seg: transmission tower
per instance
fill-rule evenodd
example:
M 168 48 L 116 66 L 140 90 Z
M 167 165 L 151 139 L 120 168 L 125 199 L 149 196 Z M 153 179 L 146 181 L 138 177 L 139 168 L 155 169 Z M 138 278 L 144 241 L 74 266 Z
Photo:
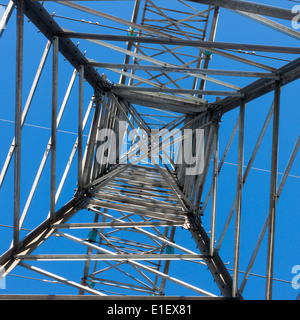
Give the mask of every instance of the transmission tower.
M 299 223 L 296 191 L 299 187 L 299 175 L 291 171 L 299 149 L 299 100 L 296 95 L 299 88 L 300 66 L 299 32 L 294 28 L 297 23 L 297 13 L 290 8 L 286 9 L 254 2 L 231 0 L 160 1 L 156 0 L 114 1 L 86 1 L 86 5 L 65 1 L 14 0 L 2 5 L 3 11 L 0 24 L 1 58 L 6 62 L 1 75 L 1 134 L 2 138 L 0 187 L 1 199 L 1 275 L 7 279 L 7 290 L 13 294 L 33 294 L 29 283 L 35 282 L 38 293 L 77 296 L 140 296 L 144 297 L 179 296 L 195 296 L 201 298 L 281 298 L 279 285 L 288 286 L 296 298 L 298 294 L 292 268 L 297 262 L 297 230 Z M 254 283 L 256 290 L 247 289 L 247 283 Z M 286 269 L 279 261 L 286 260 Z M 287 191 L 282 194 L 285 183 Z

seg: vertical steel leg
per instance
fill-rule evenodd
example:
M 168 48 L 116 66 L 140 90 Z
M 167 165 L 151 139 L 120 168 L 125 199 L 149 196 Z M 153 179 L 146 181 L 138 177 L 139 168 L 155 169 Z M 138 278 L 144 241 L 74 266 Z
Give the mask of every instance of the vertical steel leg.
M 273 269 L 274 263 L 274 253 L 275 231 L 275 216 L 276 212 L 277 192 L 278 154 L 279 138 L 279 124 L 280 102 L 280 81 L 275 81 L 274 98 L 273 126 L 272 150 L 271 169 L 271 173 L 270 196 L 270 212 L 269 223 L 268 242 L 267 263 L 266 286 L 266 300 L 272 300 Z
M 239 135 L 238 156 L 238 160 L 237 183 L 237 195 L 236 197 L 237 201 L 236 210 L 235 227 L 234 250 L 233 278 L 232 294 L 233 298 L 238 296 L 238 284 L 239 264 L 240 242 L 241 220 L 242 195 L 243 181 L 243 171 L 244 149 L 244 128 L 245 106 L 245 101 L 241 100 L 240 112 L 239 123 Z
M 21 127 L 23 127 L 26 118 L 33 99 L 41 74 L 47 58 L 47 56 L 51 46 L 51 42 L 49 41 L 48 41 L 44 52 L 41 60 L 36 74 L 31 87 L 30 92 L 27 98 L 27 100 L 23 109 L 21 124 Z M 2 170 L 0 174 L 0 190 L 3 183 L 12 158 L 15 150 L 15 137 L 14 137 L 10 147 L 4 164 Z
M 82 170 L 83 142 L 83 107 L 84 87 L 84 67 L 82 64 L 79 69 L 79 97 L 78 118 L 78 190 L 79 190 L 83 187 L 82 180 Z
M 56 148 L 57 142 L 56 144 L 57 134 L 57 102 L 58 80 L 58 56 L 59 38 L 55 36 L 53 38 L 53 54 L 52 87 L 52 107 L 51 130 L 51 163 L 50 198 L 50 218 L 54 221 L 55 209 L 55 201 L 56 179 Z
M 244 278 L 241 284 L 240 288 L 240 292 L 242 293 L 244 289 L 254 263 L 258 252 L 269 224 L 270 210 L 265 221 L 262 229 L 259 236 L 255 247 L 253 251 L 252 255 L 245 273 Z M 288 163 L 285 170 L 279 186 L 277 191 L 276 202 L 277 203 L 283 189 L 285 183 L 298 151 L 300 146 L 300 135 L 299 135 L 291 155 Z
M 96 107 L 94 113 L 90 131 L 88 140 L 85 152 L 85 159 L 83 167 L 82 180 L 83 185 L 85 185 L 90 182 L 90 176 L 93 158 L 96 142 L 96 137 L 98 128 L 99 118 L 101 108 L 102 104 L 102 98 L 98 96 L 97 96 L 95 100 L 96 102 Z
M 216 210 L 217 190 L 218 168 L 218 142 L 219 124 L 217 120 L 216 121 L 213 125 L 214 127 L 214 146 L 213 169 L 212 193 L 212 197 L 211 218 L 211 226 L 210 247 L 210 255 L 213 256 L 215 247 L 215 238 L 216 216 Z
M 136 23 L 139 11 L 140 4 L 140 0 L 136 0 L 135 3 L 132 16 L 131 22 L 132 22 Z M 126 79 L 126 75 L 122 74 L 119 81 L 120 84 L 124 84 L 125 86 Z M 127 44 L 127 50 L 130 51 L 132 50 L 133 44 L 132 42 L 131 42 Z M 125 56 L 124 64 L 128 64 L 130 60 L 130 56 L 128 55 Z M 125 70 L 124 68 L 123 71 L 127 72 L 126 68 Z
M 164 295 L 164 292 L 166 283 L 166 279 L 164 277 L 161 281 L 160 290 L 160 295 Z M 163 272 L 164 274 L 168 274 L 169 273 L 170 265 L 171 261 L 166 261 L 164 267 Z M 175 231 L 176 231 L 176 227 L 172 227 L 170 236 L 169 240 L 172 241 L 174 241 Z
M 197 213 L 200 209 L 200 203 L 204 187 L 205 179 L 206 179 L 210 163 L 212 154 L 212 148 L 213 142 L 214 132 L 213 128 L 211 128 L 208 135 L 206 145 L 207 146 L 205 151 L 204 152 L 205 156 L 204 161 L 204 168 L 202 174 L 201 172 L 200 180 L 199 182 L 194 185 L 196 185 L 198 189 L 198 193 L 196 194 L 195 207 Z
M 22 89 L 23 67 L 23 41 L 24 13 L 23 0 L 19 0 L 21 1 L 17 1 L 17 24 L 16 59 L 16 80 L 15 103 L 15 147 L 14 170 L 14 215 L 13 244 L 14 250 L 17 250 L 19 246 L 19 226 L 20 204 L 20 191 L 21 169 L 21 128 L 22 106 Z
M 215 41 L 215 39 L 217 28 L 219 17 L 219 7 L 214 8 L 214 12 L 212 22 L 211 29 L 209 37 L 209 41 Z M 206 57 L 204 61 L 203 69 L 208 69 L 210 58 L 211 57 Z M 206 80 L 204 79 L 202 79 L 200 83 L 199 90 L 205 90 Z M 203 95 L 199 95 L 198 97 L 203 99 Z

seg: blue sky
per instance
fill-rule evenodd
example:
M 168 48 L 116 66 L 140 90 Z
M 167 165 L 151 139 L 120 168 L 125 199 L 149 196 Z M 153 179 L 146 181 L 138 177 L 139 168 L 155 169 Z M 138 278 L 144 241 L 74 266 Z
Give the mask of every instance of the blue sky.
M 272 128 L 271 121 L 244 188 L 242 214 L 241 258 L 240 269 L 245 270 L 268 211 L 269 203 L 269 194 Z M 24 205 L 50 135 L 51 119 L 51 51 L 23 130 L 21 212 Z M 299 190 L 300 176 L 299 165 L 300 158 L 298 153 L 277 206 L 276 244 L 274 278 L 291 281 L 294 275 L 290 272 L 294 265 L 300 265 L 300 250 L 298 245 L 299 225 Z M 0 166 L 2 167 L 14 134 L 15 18 L 14 13 L 0 41 L 2 67 L 0 73 L 1 93 L 0 116 Z M 222 8 L 215 41 L 250 43 L 289 46 L 298 46 L 297 40 L 281 34 Z M 299 87 L 299 80 L 285 87 L 282 92 L 281 103 L 279 172 L 278 179 L 279 183 L 299 133 L 300 104 L 298 95 Z M 217 234 L 218 239 L 235 196 L 236 189 L 237 155 L 238 134 L 236 135 L 223 167 L 218 183 Z M 57 177 L 61 177 L 76 138 L 77 124 L 77 111 L 78 79 L 74 85 L 68 104 L 60 125 L 58 135 L 58 157 Z M 23 101 L 25 101 L 47 41 L 25 17 L 24 63 Z M 246 109 L 245 128 L 245 166 L 247 164 L 273 99 L 274 94 L 270 93 L 248 104 Z M 24 224 L 24 228 L 32 229 L 47 217 L 49 206 L 50 161 L 48 160 L 27 218 Z M 64 285 L 54 284 L 12 276 L 6 278 L 6 289 L 0 293 L 63 293 L 76 294 L 77 290 Z M 199 266 L 186 269 L 171 263 L 170 274 L 210 291 L 213 282 L 209 273 L 202 271 L 205 267 Z M 1 214 L 0 224 L 11 226 L 13 222 L 13 166 L 11 165 L 0 192 Z M 86 51 L 86 57 L 105 62 L 122 62 L 123 56 L 80 39 L 79 49 Z M 114 1 L 112 6 L 107 0 L 92 6 L 106 12 L 130 20 L 133 2 Z M 238 115 L 237 109 L 223 116 L 220 131 L 220 154 L 221 156 Z M 74 69 L 60 56 L 59 87 L 58 101 L 60 106 Z M 244 293 L 248 299 L 264 299 L 265 278 L 252 276 L 249 280 Z M 73 196 L 76 185 L 76 159 L 72 166 L 57 205 L 58 209 Z M 70 278 L 79 282 L 84 265 L 69 268 L 66 263 L 52 263 L 50 268 L 46 262 L 40 262 L 39 266 L 62 275 L 67 269 L 71 271 Z M 98 22 L 106 24 L 105 20 L 85 14 L 50 3 L 46 3 L 49 12 Z M 210 67 L 216 69 L 228 69 L 253 71 L 258 69 L 213 55 Z M 224 262 L 229 263 L 228 268 L 232 268 L 233 256 L 233 231 L 234 225 L 232 221 L 220 253 Z M 274 281 L 274 299 L 295 299 L 299 291 L 292 288 L 291 284 Z M 259 275 L 264 275 L 266 270 L 267 237 L 265 237 L 252 272 Z M 105 28 L 98 29 L 75 22 L 70 22 L 57 18 L 57 22 L 80 31 L 111 33 L 116 32 Z M 0 226 L 0 253 L 9 247 L 12 237 L 12 229 Z M 178 242 L 184 241 L 187 247 L 195 251 L 195 246 L 187 231 L 183 230 L 176 235 Z M 165 294 L 192 295 L 193 293 L 168 283 Z M 277 68 L 288 62 L 268 58 L 256 58 L 260 62 Z M 12 273 L 19 276 L 41 278 L 43 277 L 18 267 Z M 61 244 L 60 238 L 43 245 L 43 252 L 48 252 Z M 291 9 L 293 2 L 276 0 L 268 3 Z M 92 93 L 91 89 L 86 83 L 84 105 L 86 110 Z M 210 214 L 203 216 L 203 224 L 207 231 L 210 227 Z M 118 82 L 119 76 L 111 73 L 107 76 L 111 81 Z M 75 247 L 64 243 L 65 250 L 76 251 Z M 237 83 L 242 86 L 255 80 L 247 79 Z M 78 215 L 78 221 L 85 219 L 84 212 Z M 208 84 L 207 89 L 216 89 L 216 85 Z M 284 56 L 290 61 L 298 56 Z M 89 119 L 85 135 L 87 135 L 91 119 Z M 220 294 L 214 285 L 212 292 Z M 289 22 L 281 22 L 289 27 Z M 225 77 L 224 81 L 234 81 Z M 207 212 L 211 211 L 209 202 Z M 268 4 L 262 0 L 256 2 Z M 28 233 L 23 231 L 21 237 Z M 209 170 L 208 179 L 212 176 Z M 206 194 L 209 182 L 204 192 Z M 195 272 L 192 279 L 191 272 Z

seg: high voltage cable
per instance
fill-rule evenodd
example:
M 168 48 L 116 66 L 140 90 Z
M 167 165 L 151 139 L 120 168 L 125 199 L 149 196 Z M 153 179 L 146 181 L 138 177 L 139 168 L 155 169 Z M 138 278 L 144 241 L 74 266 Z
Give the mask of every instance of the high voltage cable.
M 32 124 L 24 123 L 24 126 L 34 127 L 35 128 L 47 130 L 51 130 L 51 128 L 37 125 Z M 266 172 L 270 173 L 271 171 L 267 169 L 252 167 L 251 170 L 255 170 L 259 171 Z M 79 134 L 78 133 L 69 131 L 61 130 L 58 129 L 57 131 L 63 133 L 75 135 Z M 0 120 L 0 121 L 5 122 L 11 123 L 15 123 L 15 122 L 11 120 L 1 119 Z M 293 175 L 289 174 L 288 177 L 290 177 L 300 179 L 300 176 L 296 175 Z M 237 166 L 237 164 L 235 163 L 228 162 L 224 162 L 224 164 L 232 165 Z M 278 175 L 283 175 L 283 173 L 279 172 L 278 171 Z M 87 137 L 89 136 L 85 135 L 83 136 Z M 245 165 L 244 167 L 246 167 Z

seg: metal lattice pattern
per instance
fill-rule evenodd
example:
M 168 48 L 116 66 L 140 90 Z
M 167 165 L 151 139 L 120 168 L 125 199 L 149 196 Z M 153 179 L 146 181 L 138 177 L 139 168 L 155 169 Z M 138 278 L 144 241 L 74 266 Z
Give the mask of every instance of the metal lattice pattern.
M 15 133 L 6 158 L 0 156 L 3 163 L 0 178 L 1 193 L 8 194 L 5 183 L 10 179 L 13 192 L 13 213 L 12 240 L 9 249 L 0 256 L 1 271 L 5 275 L 20 267 L 74 288 L 81 295 L 169 295 L 168 284 L 174 285 L 176 295 L 196 295 L 215 298 L 219 296 L 243 299 L 244 290 L 265 235 L 268 230 L 268 242 L 265 256 L 266 270 L 265 299 L 272 299 L 274 276 L 275 215 L 277 203 L 297 155 L 300 143 L 299 132 L 288 138 L 295 144 L 286 152 L 290 154 L 279 182 L 278 176 L 280 115 L 281 91 L 290 84 L 298 83 L 300 75 L 299 32 L 285 25 L 295 17 L 289 10 L 245 1 L 180 1 L 175 1 L 138 0 L 128 3 L 123 17 L 102 10 L 101 1 L 87 1 L 87 6 L 67 1 L 48 1 L 17 0 L 8 2 L 0 26 L 6 26 L 16 10 L 16 44 Z M 271 165 L 267 213 L 262 228 L 256 226 L 248 230 L 261 230 L 242 279 L 240 263 L 249 246 L 241 241 L 242 227 L 242 192 L 272 118 L 273 127 L 269 144 Z M 27 179 L 21 179 L 21 167 L 32 168 L 27 159 L 36 160 L 40 151 L 26 159 L 24 148 L 35 140 L 33 136 L 23 142 L 30 107 L 34 110 L 34 97 L 46 104 L 47 98 L 37 90 L 45 68 L 52 74 L 46 82 L 51 92 L 48 109 L 51 115 L 49 122 L 51 133 L 32 183 Z M 227 8 L 247 20 L 275 31 L 278 38 L 285 35 L 293 45 L 236 43 L 215 41 L 219 19 Z M 47 41 L 26 101 L 22 97 L 25 80 L 23 57 L 24 22 L 25 18 Z M 271 105 L 254 115 L 258 127 L 251 130 L 246 125 L 248 105 L 271 94 Z M 226 159 L 232 148 L 235 152 L 237 172 L 221 180 Z M 75 123 L 75 140 L 70 141 L 61 137 L 60 123 Z M 60 106 L 61 89 L 65 86 L 66 63 L 72 74 Z M 248 151 L 246 136 L 247 131 L 255 138 L 253 152 Z M 222 258 L 224 248 L 226 258 L 230 249 L 231 269 Z M 49 188 L 44 193 L 43 188 L 45 170 L 48 175 Z M 217 208 L 218 192 L 222 192 L 222 209 Z M 226 208 L 225 200 L 232 203 L 227 216 L 223 213 Z M 5 41 L 6 28 L 0 27 L 0 37 Z M 78 81 L 78 90 L 75 100 L 71 93 Z M 30 190 L 25 202 L 21 190 Z M 33 214 L 43 210 L 47 213 L 41 217 Z M 83 43 L 77 45 L 70 39 L 81 39 Z M 224 238 L 229 233 L 232 240 L 230 244 Z M 78 263 L 72 275 L 69 268 Z M 14 171 L 13 178 L 9 173 L 10 164 Z M 53 266 L 58 263 L 62 274 Z M 208 273 L 212 282 L 205 282 Z M 244 162 L 246 150 L 250 157 Z M 46 62 L 52 59 L 50 69 Z M 39 198 L 38 207 L 33 201 Z M 87 52 L 80 49 L 88 46 Z M 124 16 L 130 11 L 130 18 Z

